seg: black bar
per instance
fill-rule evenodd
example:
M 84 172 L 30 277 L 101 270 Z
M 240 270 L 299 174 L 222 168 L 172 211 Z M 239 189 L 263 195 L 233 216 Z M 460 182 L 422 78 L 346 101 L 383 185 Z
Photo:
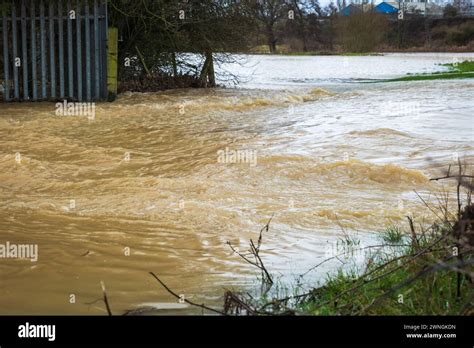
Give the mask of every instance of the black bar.
M 34 345 L 51 343 L 45 338 L 18 338 L 20 325 L 55 325 L 55 337 L 54 344 L 74 344 L 84 346 L 85 344 L 110 345 L 124 344 L 135 346 L 148 343 L 158 347 L 165 343 L 178 344 L 205 344 L 240 343 L 243 348 L 245 343 L 262 344 L 287 344 L 292 347 L 294 344 L 309 343 L 314 347 L 324 344 L 342 344 L 346 345 L 365 344 L 408 344 L 431 347 L 439 345 L 447 345 L 451 347 L 467 345 L 472 348 L 472 337 L 471 332 L 474 327 L 474 317 L 437 316 L 401 317 L 392 316 L 352 317 L 337 316 L 331 317 L 303 316 L 248 317 L 218 316 L 109 316 L 26 317 L 17 316 L 13 317 L 0 317 L 0 325 L 2 329 L 1 344 L 8 348 L 9 344 Z M 427 333 L 435 334 L 455 334 L 456 337 L 433 338 L 425 337 L 407 337 L 415 333 L 423 335 Z

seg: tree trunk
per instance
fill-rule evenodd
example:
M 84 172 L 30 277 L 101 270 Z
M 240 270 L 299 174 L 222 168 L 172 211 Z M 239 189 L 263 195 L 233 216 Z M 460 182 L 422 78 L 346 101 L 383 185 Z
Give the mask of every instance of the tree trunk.
M 427 44 L 427 46 L 431 48 L 431 24 L 429 19 L 425 19 L 425 23 L 426 37 L 425 44 Z
M 175 52 L 172 52 L 172 56 L 171 57 L 172 61 L 173 75 L 176 80 L 178 73 L 177 67 L 176 56 Z
M 215 78 L 215 74 L 213 60 L 212 51 L 206 51 L 205 56 L 206 58 L 201 71 L 200 76 L 200 80 L 203 87 L 215 87 L 216 85 Z
M 214 66 L 212 51 L 211 53 L 210 51 L 206 53 L 206 59 L 210 60 L 209 61 L 208 73 L 208 77 L 209 87 L 215 87 L 216 85 L 215 73 Z
M 307 44 L 306 36 L 303 32 L 302 36 L 303 46 L 303 52 L 307 52 L 308 51 Z
M 270 53 L 273 54 L 276 52 L 276 41 L 272 26 L 268 25 L 267 28 L 267 40 Z
M 276 53 L 277 50 L 276 45 L 277 40 L 275 39 L 273 39 L 271 44 L 272 46 L 272 53 Z

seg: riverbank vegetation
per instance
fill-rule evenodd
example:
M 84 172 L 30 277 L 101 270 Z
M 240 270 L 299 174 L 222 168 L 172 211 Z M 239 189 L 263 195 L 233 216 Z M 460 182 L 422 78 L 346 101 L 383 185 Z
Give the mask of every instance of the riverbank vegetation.
M 406 225 L 392 226 L 379 235 L 380 242 L 375 245 L 363 246 L 357 238 L 348 234 L 338 242 L 333 255 L 317 263 L 300 277 L 296 284 L 282 284 L 265 265 L 264 237 L 270 228 L 271 220 L 262 228 L 256 239 L 250 239 L 248 251 L 243 252 L 229 242 L 229 246 L 235 255 L 258 270 L 260 286 L 256 292 L 229 290 L 225 291 L 223 309 L 218 309 L 187 301 L 190 305 L 219 314 L 230 315 L 474 315 L 474 205 L 472 201 L 472 192 L 474 188 L 474 176 L 459 161 L 458 168 L 450 168 L 441 176 L 430 180 L 455 180 L 456 186 L 455 210 L 451 210 L 449 196 L 446 192 L 440 195 L 435 206 L 420 197 L 421 201 L 436 218 L 435 222 L 428 226 L 416 223 L 414 217 L 408 216 Z M 324 283 L 306 291 L 301 290 L 300 281 L 309 273 L 331 260 L 338 260 L 343 264 L 334 272 L 328 273 Z M 179 300 L 179 296 L 152 272 L 154 278 L 172 295 Z M 363 262 L 350 263 L 363 255 Z
M 471 51 L 474 47 L 474 19 L 460 16 L 456 11 L 449 10 L 442 18 L 407 15 L 403 21 L 397 20 L 396 15 L 385 15 L 371 11 L 343 16 L 333 4 L 323 8 L 317 0 L 295 1 L 267 0 L 263 1 L 245 0 L 231 2 L 224 0 L 193 0 L 178 2 L 147 0 L 133 2 L 124 0 L 109 1 L 109 24 L 119 29 L 119 91 L 151 91 L 174 88 L 197 87 L 215 87 L 217 79 L 215 66 L 227 62 L 236 62 L 236 53 L 258 53 L 299 55 L 318 54 L 366 54 L 390 51 Z M 219 76 L 221 80 L 235 80 L 234 76 Z
M 250 31 L 251 18 L 247 15 L 244 2 L 229 4 L 225 1 L 198 1 L 174 2 L 147 0 L 132 2 L 124 0 L 109 1 L 110 17 L 110 24 L 117 27 L 119 32 L 119 91 L 150 91 L 164 89 L 190 87 L 216 87 L 215 65 L 235 60 L 234 56 L 228 53 L 246 51 L 249 47 L 246 32 Z M 216 52 L 227 52 L 215 56 Z
M 462 61 L 464 62 L 443 64 L 443 66 L 448 67 L 449 71 L 436 72 L 432 73 L 420 74 L 410 74 L 406 76 L 398 78 L 387 80 L 383 80 L 383 82 L 389 82 L 412 81 L 425 80 L 448 79 L 453 79 L 474 78 L 474 61 Z
M 397 236 L 388 230 L 382 236 L 387 245 L 396 245 L 368 259 L 365 271 L 362 275 L 352 272 L 341 271 L 329 277 L 326 284 L 312 293 L 298 305 L 299 309 L 308 314 L 325 315 L 472 315 L 472 261 L 471 257 L 472 249 L 462 248 L 461 254 L 464 258 L 458 261 L 458 251 L 453 238 L 458 232 L 450 224 L 435 225 L 426 230 L 418 230 L 418 235 L 408 238 L 403 230 L 396 242 L 391 239 Z M 472 218 L 473 205 L 464 209 L 463 214 Z M 459 281 L 457 269 L 463 274 Z M 470 270 L 466 264 L 471 265 Z

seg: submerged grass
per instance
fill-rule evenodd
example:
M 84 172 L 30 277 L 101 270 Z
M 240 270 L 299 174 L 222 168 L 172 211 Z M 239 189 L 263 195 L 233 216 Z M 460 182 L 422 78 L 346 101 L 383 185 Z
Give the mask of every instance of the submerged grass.
M 442 238 L 441 229 L 439 231 L 423 239 L 415 249 L 412 245 L 398 247 L 398 256 L 388 253 L 378 258 L 368 260 L 365 272 L 361 275 L 354 269 L 347 271 L 340 270 L 335 274 L 328 276 L 325 285 L 315 291 L 314 295 L 301 302 L 297 307 L 304 313 L 314 315 L 443 315 L 474 314 L 472 299 L 472 286 L 464 276 L 461 281 L 461 296 L 457 295 L 457 275 L 451 268 L 429 270 L 440 261 L 453 258 L 452 244 Z M 382 237 L 387 242 L 401 242 L 405 233 L 397 228 L 389 228 Z M 472 261 L 470 255 L 464 262 Z
M 451 72 L 447 72 L 445 73 L 441 73 L 421 75 L 413 75 L 384 81 L 384 82 L 388 82 L 411 81 L 430 80 L 447 79 L 456 79 L 473 78 L 474 76 L 474 72 L 469 72 L 465 73 L 461 72 L 459 73 Z
M 449 71 L 420 74 L 415 74 L 387 80 L 377 81 L 378 82 L 389 82 L 412 81 L 426 80 L 449 79 L 455 79 L 474 78 L 474 61 L 462 61 L 464 62 L 443 64 L 441 65 L 449 68 Z
M 443 64 L 443 66 L 446 66 L 454 70 L 454 71 L 463 72 L 474 72 L 474 61 L 464 61 L 460 63 L 453 63 Z
M 290 286 L 276 282 L 272 291 L 265 290 L 257 297 L 246 294 L 232 293 L 233 309 L 238 308 L 236 312 L 226 309 L 226 314 L 279 315 L 303 314 L 308 315 L 474 315 L 474 295 L 472 282 L 473 260 L 471 246 L 453 249 L 457 244 L 452 238 L 455 228 L 453 224 L 445 222 L 431 226 L 429 230 L 419 232 L 415 243 L 411 238 L 410 233 L 397 226 L 390 226 L 380 236 L 381 246 L 365 254 L 365 264 L 346 267 L 357 253 L 365 249 L 356 238 L 346 236 L 340 241 L 343 253 L 333 256 L 345 264 L 334 273 L 327 274 L 323 285 L 319 285 L 308 292 L 301 292 L 302 288 L 298 282 Z M 464 274 L 460 279 L 457 270 L 462 268 Z M 462 265 L 455 265 L 462 253 Z M 472 204 L 469 209 L 474 210 Z
M 381 237 L 385 242 L 394 244 L 399 243 L 403 241 L 404 236 L 406 236 L 405 232 L 399 227 L 397 226 L 390 226 L 384 231 L 382 233 Z

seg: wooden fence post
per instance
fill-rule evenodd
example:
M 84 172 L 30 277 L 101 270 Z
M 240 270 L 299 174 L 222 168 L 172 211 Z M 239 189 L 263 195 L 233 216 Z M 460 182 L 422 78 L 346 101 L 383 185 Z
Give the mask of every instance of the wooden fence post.
M 117 95 L 118 79 L 117 81 L 118 69 L 118 29 L 111 26 L 108 30 L 108 61 L 107 68 L 108 66 L 107 83 L 108 88 L 109 102 L 115 99 Z

